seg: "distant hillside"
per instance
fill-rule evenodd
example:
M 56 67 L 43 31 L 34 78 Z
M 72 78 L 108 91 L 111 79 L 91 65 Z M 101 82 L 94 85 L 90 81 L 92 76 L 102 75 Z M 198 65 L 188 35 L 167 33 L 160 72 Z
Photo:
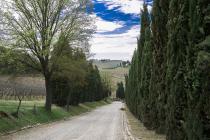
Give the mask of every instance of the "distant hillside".
M 125 74 L 128 74 L 129 68 L 130 67 L 124 67 L 126 68 L 120 67 L 112 69 L 100 69 L 101 74 L 109 77 L 110 78 L 112 83 L 111 82 L 112 90 L 112 96 L 114 97 L 116 96 L 115 92 L 116 94 L 117 87 L 117 83 L 119 82 L 123 82 L 124 84 L 125 80 Z
M 90 61 L 94 62 L 92 63 L 95 65 L 100 69 L 112 69 L 117 68 L 122 66 L 124 62 L 121 60 L 111 60 L 107 59 L 99 60 L 94 59 Z

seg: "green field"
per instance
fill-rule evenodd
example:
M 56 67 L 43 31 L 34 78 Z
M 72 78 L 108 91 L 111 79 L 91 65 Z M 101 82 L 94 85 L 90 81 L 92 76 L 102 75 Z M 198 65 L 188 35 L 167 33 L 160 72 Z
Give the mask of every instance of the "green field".
M 18 101 L 10 101 L 0 100 L 0 111 L 6 112 L 9 116 L 10 117 L 2 117 L 0 114 L 0 135 L 9 132 L 16 130 L 19 130 L 25 127 L 31 126 L 44 123 L 47 123 L 67 118 L 84 113 L 103 105 L 105 105 L 111 102 L 112 101 L 107 101 L 89 102 L 81 104 L 78 106 L 71 106 L 69 112 L 62 108 L 61 107 L 53 106 L 52 111 L 53 112 L 46 112 L 44 108 L 44 102 L 42 101 L 23 101 L 20 110 L 19 118 L 12 117 L 11 113 L 15 112 L 18 105 Z M 36 104 L 36 112 L 35 114 L 34 108 L 34 104 Z

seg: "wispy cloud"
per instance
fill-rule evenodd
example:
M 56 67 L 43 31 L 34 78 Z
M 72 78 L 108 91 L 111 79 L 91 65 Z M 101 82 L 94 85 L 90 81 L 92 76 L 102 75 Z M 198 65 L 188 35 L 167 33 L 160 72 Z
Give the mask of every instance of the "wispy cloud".
M 96 22 L 97 27 L 97 31 L 92 41 L 91 40 L 92 47 L 91 52 L 96 53 L 95 58 L 102 59 L 102 58 L 115 59 L 122 59 L 124 60 L 131 59 L 133 52 L 137 45 L 136 46 L 136 41 L 139 34 L 140 26 L 139 27 L 140 21 L 140 10 L 143 6 L 144 1 L 142 0 L 94 0 L 94 10 L 97 21 Z M 147 0 L 148 3 L 151 4 L 152 0 Z
M 109 10 L 116 9 L 116 8 L 120 11 L 124 13 L 130 14 L 134 14 L 138 15 L 140 11 L 139 7 L 143 4 L 143 1 L 137 0 L 98 0 L 98 2 L 102 2 L 105 3 L 105 4 L 108 8 Z M 138 5 L 140 6 L 137 6 Z

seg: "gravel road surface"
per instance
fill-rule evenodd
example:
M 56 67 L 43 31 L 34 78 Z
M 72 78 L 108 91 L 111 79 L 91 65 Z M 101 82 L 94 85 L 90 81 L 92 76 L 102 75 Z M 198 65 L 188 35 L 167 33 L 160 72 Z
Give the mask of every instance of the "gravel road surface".
M 119 102 L 113 102 L 113 103 L 96 109 L 96 110 L 68 120 L 62 121 L 57 122 L 46 125 L 44 125 L 23 131 L 16 133 L 10 135 L 5 137 L 0 138 L 0 139 L 5 140 L 127 140 L 128 138 L 126 137 L 125 128 L 125 118 L 124 112 L 119 109 L 123 107 L 123 103 Z

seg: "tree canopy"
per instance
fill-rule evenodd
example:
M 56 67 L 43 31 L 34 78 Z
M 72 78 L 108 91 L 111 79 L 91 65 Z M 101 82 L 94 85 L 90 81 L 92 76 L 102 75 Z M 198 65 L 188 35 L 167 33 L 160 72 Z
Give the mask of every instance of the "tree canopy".
M 209 105 L 210 93 L 209 84 L 210 80 L 209 76 L 210 62 L 210 52 L 209 48 L 210 44 L 209 40 L 210 32 L 210 24 L 209 20 L 210 12 L 209 8 L 210 4 L 208 0 L 185 0 L 187 1 L 177 0 L 164 1 L 162 0 L 154 0 L 152 11 L 149 15 L 146 4 L 141 15 L 141 25 L 140 38 L 138 41 L 138 48 L 134 53 L 129 73 L 125 78 L 126 82 L 126 89 L 125 96 L 127 104 L 132 113 L 142 121 L 147 128 L 155 130 L 160 133 L 164 133 L 167 135 L 166 140 L 206 140 L 210 138 L 210 132 Z
M 46 87 L 46 104 L 45 106 L 47 110 L 51 110 L 52 97 L 51 88 L 51 81 L 52 75 L 54 71 L 54 66 L 56 62 L 56 59 L 52 59 L 53 52 L 58 43 L 63 38 L 67 39 L 70 45 L 84 48 L 88 48 L 88 41 L 92 35 L 94 31 L 93 21 L 91 17 L 87 14 L 87 9 L 90 9 L 91 3 L 89 0 L 78 0 L 74 1 L 68 0 L 12 0 L 8 1 L 6 0 L 2 0 L 1 15 L 1 31 L 2 31 L 1 36 L 6 42 L 7 46 L 12 47 L 17 50 L 23 52 L 26 58 L 22 59 L 21 62 L 30 67 L 40 72 L 44 75 L 45 79 Z M 64 45 L 60 45 L 61 47 Z

